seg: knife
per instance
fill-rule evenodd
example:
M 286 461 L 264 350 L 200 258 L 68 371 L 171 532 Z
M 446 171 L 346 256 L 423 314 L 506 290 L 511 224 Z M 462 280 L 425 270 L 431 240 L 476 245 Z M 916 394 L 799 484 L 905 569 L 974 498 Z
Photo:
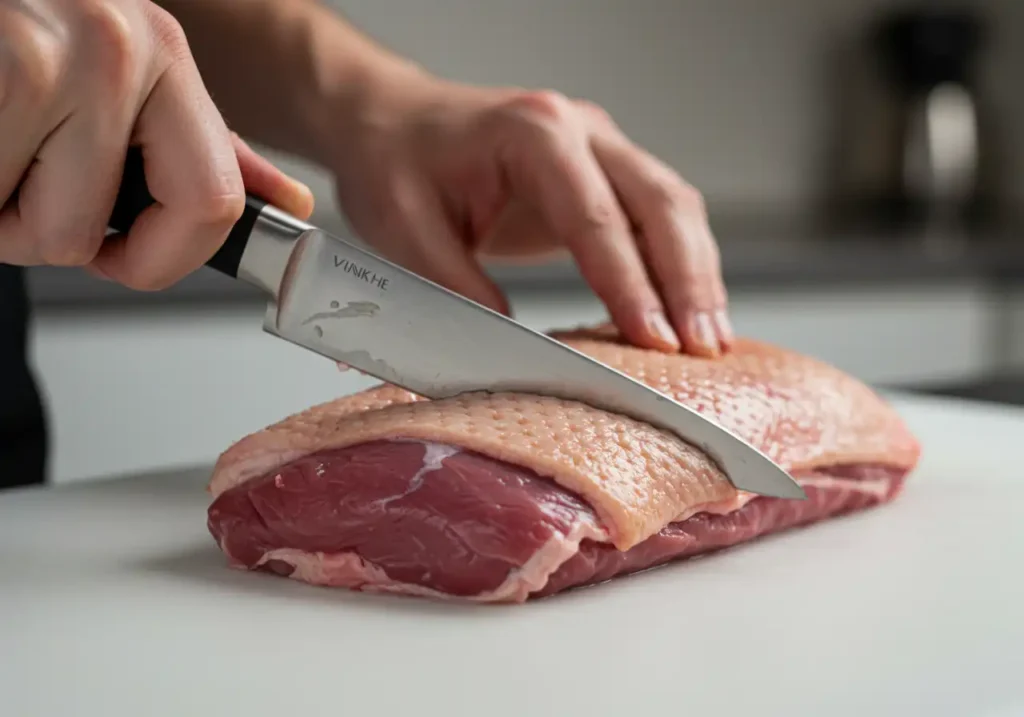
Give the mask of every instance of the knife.
M 765 496 L 805 500 L 806 494 L 791 476 L 760 451 L 719 424 L 609 366 L 361 248 L 290 215 L 249 194 L 243 214 L 207 266 L 261 289 L 269 298 L 263 326 L 268 333 L 424 397 L 437 400 L 468 392 L 518 392 L 573 400 L 648 423 L 671 432 L 708 454 L 737 489 Z M 147 189 L 141 150 L 132 147 L 127 154 L 122 183 L 108 226 L 117 232 L 127 232 L 138 215 L 155 201 Z

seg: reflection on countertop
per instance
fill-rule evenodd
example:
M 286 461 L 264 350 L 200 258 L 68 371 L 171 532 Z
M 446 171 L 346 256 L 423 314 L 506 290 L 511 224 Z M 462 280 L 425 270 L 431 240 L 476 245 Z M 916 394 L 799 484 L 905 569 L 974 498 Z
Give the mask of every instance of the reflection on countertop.
M 895 284 L 971 280 L 1000 283 L 1024 281 L 1024 222 L 1008 222 L 992 228 L 967 231 L 935 230 L 930 232 L 868 227 L 837 228 L 811 218 L 734 213 L 714 216 L 711 222 L 719 243 L 726 282 L 731 289 L 781 290 L 789 287 L 852 284 Z M 256 290 L 205 268 L 165 292 L 140 294 L 93 278 L 76 269 L 39 267 L 28 270 L 29 290 L 36 306 L 69 307 L 86 305 L 254 301 L 262 298 Z M 571 260 L 560 260 L 541 266 L 494 266 L 490 271 L 501 284 L 512 290 L 583 288 L 583 282 Z

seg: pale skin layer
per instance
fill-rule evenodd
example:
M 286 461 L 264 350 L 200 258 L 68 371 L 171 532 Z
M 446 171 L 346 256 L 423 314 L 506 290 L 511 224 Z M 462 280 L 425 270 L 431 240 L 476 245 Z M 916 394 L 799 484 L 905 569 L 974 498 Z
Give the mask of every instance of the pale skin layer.
M 402 390 L 386 385 L 307 409 L 237 442 L 220 456 L 209 486 L 214 496 L 308 454 L 384 439 L 410 439 L 464 447 L 506 463 L 525 466 L 584 499 L 594 509 L 619 550 L 630 549 L 666 526 L 713 505 L 732 511 L 750 498 L 737 492 L 707 457 L 672 435 L 645 424 L 575 402 L 513 394 L 469 394 L 441 401 L 424 401 Z M 598 329 L 555 334 L 569 345 L 641 381 L 722 424 L 757 447 L 793 474 L 846 465 L 887 465 L 908 470 L 916 464 L 921 448 L 897 413 L 867 386 L 828 365 L 772 346 L 741 340 L 730 354 L 718 360 L 676 356 L 621 345 Z
M 137 289 L 163 289 L 203 264 L 214 252 L 241 211 L 245 188 L 304 218 L 312 211 L 312 195 L 259 158 L 227 129 L 322 164 L 336 176 L 340 203 L 361 235 L 388 257 L 498 310 L 507 310 L 506 300 L 480 269 L 479 255 L 525 256 L 567 248 L 623 333 L 638 346 L 713 356 L 732 344 L 717 250 L 699 193 L 669 168 L 631 142 L 599 107 L 549 91 L 475 87 L 448 82 L 381 48 L 313 0 L 165 0 L 160 7 L 146 0 L 0 0 L 0 134 L 8 139 L 0 151 L 0 261 L 17 264 L 75 265 Z M 125 238 L 102 240 L 128 143 L 143 145 L 151 189 L 158 201 Z

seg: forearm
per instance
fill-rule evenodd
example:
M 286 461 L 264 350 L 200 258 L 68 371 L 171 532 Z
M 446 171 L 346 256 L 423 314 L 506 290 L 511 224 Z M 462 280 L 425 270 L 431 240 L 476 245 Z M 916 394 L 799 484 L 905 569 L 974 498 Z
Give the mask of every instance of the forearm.
M 416 74 L 418 70 L 412 64 L 381 48 L 316 0 L 159 0 L 159 4 L 173 14 L 183 27 L 207 87 L 231 127 L 240 134 L 258 142 L 317 161 L 322 159 L 320 154 L 325 133 L 344 130 L 345 114 L 357 106 L 364 94 L 375 91 L 392 76 Z

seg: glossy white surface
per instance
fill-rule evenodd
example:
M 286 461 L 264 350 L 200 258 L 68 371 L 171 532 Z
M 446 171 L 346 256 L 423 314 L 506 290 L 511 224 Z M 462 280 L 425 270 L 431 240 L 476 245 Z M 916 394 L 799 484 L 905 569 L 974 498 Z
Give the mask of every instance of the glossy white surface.
M 1024 715 L 1024 482 L 1019 479 L 1024 412 L 931 400 L 900 400 L 899 406 L 925 443 L 925 459 L 900 500 L 885 508 L 749 544 L 738 549 L 524 606 L 480 608 L 346 593 L 228 569 L 205 530 L 204 472 L 188 472 L 3 494 L 0 508 L 0 713 L 14 717 L 223 715 L 311 717 L 321 715 L 830 715 Z

